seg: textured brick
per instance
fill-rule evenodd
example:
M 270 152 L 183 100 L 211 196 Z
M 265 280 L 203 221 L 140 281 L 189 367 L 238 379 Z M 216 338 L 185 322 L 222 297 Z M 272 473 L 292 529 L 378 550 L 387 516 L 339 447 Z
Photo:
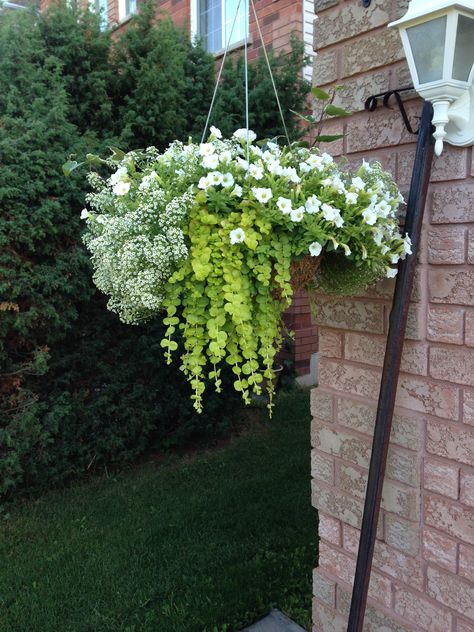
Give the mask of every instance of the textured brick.
M 465 425 L 455 424 L 446 424 L 442 422 L 429 420 L 427 424 L 427 451 L 433 454 L 470 465 L 474 465 L 474 430 Z
M 315 13 L 317 14 L 322 11 L 323 11 L 328 8 L 332 7 L 338 4 L 339 0 L 315 0 L 314 5 Z
M 456 632 L 474 632 L 474 622 L 469 622 L 466 620 L 462 620 L 461 618 L 457 618 L 457 621 Z
M 335 607 L 335 602 L 336 582 L 324 576 L 318 568 L 313 571 L 313 595 L 318 599 L 331 607 Z
M 437 342 L 453 344 L 462 344 L 463 340 L 463 312 L 457 308 L 442 307 L 430 306 L 428 313 L 427 334 L 428 339 Z
M 429 490 L 454 499 L 458 499 L 459 487 L 459 468 L 445 463 L 441 463 L 432 459 L 425 458 L 424 465 L 424 487 Z
M 367 9 L 361 11 L 359 1 L 353 0 L 352 2 L 341 4 L 324 14 L 324 18 L 319 20 L 316 26 L 317 30 L 315 40 L 317 48 L 322 48 L 339 41 L 353 37 L 361 33 L 386 24 L 390 18 L 390 11 L 385 0 L 372 0 L 371 6 Z
M 345 393 L 350 393 L 368 398 L 372 398 L 376 397 L 379 389 L 381 375 L 379 370 L 359 367 L 321 358 L 320 371 L 319 378 L 320 384 Z
M 378 337 L 371 335 L 348 333 L 345 337 L 344 355 L 346 359 L 381 367 L 384 360 L 386 341 L 385 337 Z M 401 370 L 408 373 L 423 375 L 427 375 L 428 351 L 427 345 L 408 341 L 404 343 Z
M 463 421 L 467 424 L 474 425 L 474 391 L 470 391 L 464 388 L 463 393 Z
M 428 583 L 427 588 L 428 594 L 439 602 L 474 620 L 474 585 L 468 581 L 434 568 L 428 568 L 427 574 L 428 578 Z
M 462 264 L 465 260 L 465 241 L 466 229 L 459 227 L 439 227 L 428 232 L 428 262 L 434 264 Z
M 435 224 L 449 224 L 473 222 L 472 210 L 474 207 L 474 184 L 465 182 L 467 183 L 452 184 L 435 187 L 432 188 L 431 197 L 431 222 Z
M 338 68 L 337 51 L 334 50 L 329 51 L 317 52 L 313 66 L 313 84 L 318 86 L 335 82 L 338 77 Z M 316 27 L 315 29 L 315 36 L 316 34 Z
M 473 264 L 474 262 L 474 232 L 472 229 L 469 231 L 468 242 L 468 248 L 467 259 L 469 264 Z
M 387 614 L 369 605 L 366 610 L 364 622 L 364 632 L 412 632 L 415 630 L 419 632 L 419 630 L 409 624 L 403 625 Z M 351 594 L 347 591 L 338 586 L 337 592 L 338 606 L 338 610 L 346 616 L 346 621 L 349 613 Z M 326 632 L 325 629 L 319 630 L 313 632 Z M 344 632 L 347 630 L 347 622 L 345 627 Z M 392 617 L 398 617 L 394 613 Z
M 446 347 L 431 347 L 430 352 L 430 375 L 435 378 L 446 381 L 470 386 L 474 386 L 474 354 L 471 349 Z
M 320 328 L 319 335 L 319 350 L 322 356 L 327 357 L 338 358 L 342 358 L 342 350 L 343 340 L 342 334 L 335 331 L 332 331 L 325 328 Z
M 446 632 L 451 629 L 452 621 L 452 616 L 445 609 L 438 606 L 427 598 L 398 586 L 395 592 L 395 612 L 423 629 L 432 632 Z
M 474 585 L 474 548 L 461 543 L 459 547 L 459 575 L 466 578 Z
M 456 573 L 457 561 L 457 542 L 449 537 L 428 528 L 423 529 L 423 558 L 427 561 L 443 567 L 452 572 Z
M 467 151 L 464 149 L 456 149 L 451 146 L 445 145 L 446 149 L 441 156 L 436 158 L 433 162 L 431 181 L 434 182 L 456 180 L 460 180 L 466 178 L 466 163 Z M 409 184 L 413 170 L 414 156 L 414 148 L 408 151 L 400 151 L 398 154 L 398 181 L 400 185 Z
M 437 269 L 429 272 L 429 280 L 428 285 L 431 302 L 440 303 L 468 305 L 474 305 L 474 270 L 460 270 L 454 271 L 447 269 Z
M 460 499 L 461 503 L 465 504 L 471 507 L 474 507 L 474 473 L 463 471 L 461 472 L 460 491 Z
M 474 544 L 474 510 L 442 498 L 426 495 L 424 501 L 425 519 L 425 523 L 467 543 Z
M 312 425 L 311 433 L 312 437 L 312 444 L 320 450 L 329 454 L 338 456 L 347 461 L 360 465 L 367 466 L 369 461 L 371 446 L 369 440 L 357 437 L 352 434 L 342 432 L 338 429 L 336 430 L 314 421 Z
M 408 556 L 388 546 L 384 542 L 376 541 L 374 552 L 373 564 L 376 569 L 416 589 L 421 590 L 423 585 L 423 569 L 421 561 Z M 354 555 L 357 555 L 359 543 L 360 531 L 344 524 L 343 533 L 343 544 L 345 549 Z
M 394 513 L 406 519 L 414 521 L 419 519 L 420 511 L 420 494 L 418 489 L 408 488 L 391 481 L 385 481 L 383 489 L 382 502 L 382 506 L 386 511 Z
M 368 71 L 400 60 L 404 58 L 403 49 L 398 31 L 394 30 L 385 29 L 351 42 L 343 47 L 343 77 L 347 77 L 359 73 Z M 372 90 L 372 94 L 376 93 Z
M 311 413 L 313 416 L 326 421 L 332 421 L 333 417 L 333 395 L 324 392 L 319 388 L 313 388 L 311 391 Z
M 420 547 L 420 534 L 418 523 L 415 523 L 401 519 L 401 518 L 392 514 L 385 514 L 384 519 L 384 526 L 385 540 L 388 545 L 409 555 L 417 555 Z
M 390 446 L 389 449 L 387 463 L 387 476 L 391 479 L 404 483 L 408 485 L 418 487 L 420 483 L 420 464 L 418 455 L 410 451 L 402 450 L 394 446 Z
M 450 419 L 457 419 L 459 415 L 459 389 L 453 386 L 441 384 L 437 384 L 412 377 L 407 377 L 401 376 L 397 393 L 396 404 L 412 410 L 430 414 L 443 418 Z
M 344 397 L 337 397 L 337 420 L 339 424 L 352 429 L 372 436 L 374 427 L 375 420 L 376 406 L 368 406 Z M 413 414 L 403 413 L 399 410 L 395 410 L 391 438 L 391 442 L 403 447 L 415 450 L 421 449 L 422 441 L 421 437 L 423 426 L 423 419 Z
M 470 311 L 465 313 L 465 344 L 471 347 L 474 347 L 474 312 Z
M 328 541 L 337 546 L 341 545 L 341 534 L 342 530 L 340 521 L 330 516 L 320 512 L 319 515 L 319 520 L 318 531 L 320 538 L 324 539 Z
M 320 568 L 329 574 L 339 578 L 347 584 L 352 584 L 355 570 L 355 558 L 350 556 L 321 542 L 319 560 Z M 369 594 L 371 598 L 381 603 L 386 607 L 390 607 L 391 603 L 391 581 L 372 570 L 369 587 Z
M 355 527 L 360 527 L 363 511 L 363 505 L 362 501 L 349 497 L 345 494 L 333 488 L 330 489 L 313 480 L 312 483 L 312 503 L 315 508 Z
M 365 101 L 375 93 L 379 93 L 389 90 L 390 76 L 388 70 L 379 71 L 365 74 L 352 79 L 348 79 L 344 80 L 342 89 L 335 92 L 334 105 L 341 107 L 352 113 L 364 111 Z M 322 105 L 320 101 L 315 109 L 316 116 L 320 115 L 322 111 Z M 348 134 L 350 134 L 351 130 L 349 125 Z
M 343 298 L 323 297 L 322 296 L 317 298 L 317 312 L 314 320 L 315 324 L 334 328 L 377 333 L 383 333 L 384 326 L 383 313 L 383 305 L 376 303 L 371 303 Z
M 345 618 L 337 614 L 334 609 L 331 608 L 317 599 L 313 599 L 312 609 L 313 615 L 313 632 L 346 632 L 347 626 L 347 622 Z
M 311 474 L 313 478 L 330 484 L 334 484 L 334 461 L 333 457 L 328 456 L 318 450 L 311 450 Z
M 348 152 L 352 152 L 365 151 L 373 149 L 378 149 L 382 147 L 390 147 L 412 142 L 412 137 L 406 129 L 398 110 L 388 111 L 382 108 L 371 113 L 370 124 L 368 124 L 366 115 L 356 115 L 352 117 L 349 131 L 346 139 Z

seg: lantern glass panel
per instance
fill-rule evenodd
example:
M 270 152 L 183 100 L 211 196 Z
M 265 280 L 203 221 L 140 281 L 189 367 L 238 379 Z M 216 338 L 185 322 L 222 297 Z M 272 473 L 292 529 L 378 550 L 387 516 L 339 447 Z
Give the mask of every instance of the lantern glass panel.
M 418 25 L 407 28 L 407 34 L 415 64 L 418 77 L 419 84 L 423 84 L 443 79 L 443 68 L 445 47 L 447 20 L 447 16 L 443 16 Z
M 453 69 L 453 78 L 462 81 L 468 81 L 469 77 L 474 61 L 474 19 L 463 15 L 459 15 L 456 40 Z

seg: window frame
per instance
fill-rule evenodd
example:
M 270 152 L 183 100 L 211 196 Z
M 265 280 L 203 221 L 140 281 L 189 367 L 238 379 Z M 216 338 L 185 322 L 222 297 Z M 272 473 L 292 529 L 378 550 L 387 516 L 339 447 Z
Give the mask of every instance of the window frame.
M 191 0 L 190 4 L 191 6 L 190 16 L 191 34 L 192 39 L 195 40 L 201 38 L 204 42 L 204 38 L 199 31 L 199 20 L 200 22 L 199 8 L 200 0 Z M 207 50 L 207 45 L 205 50 L 214 56 L 218 57 L 222 55 L 225 49 L 226 44 L 225 37 L 226 11 L 226 0 L 220 0 L 221 4 L 221 46 L 218 50 L 212 51 Z M 247 38 L 244 37 L 229 44 L 229 51 L 243 46 L 247 39 L 247 43 L 251 43 L 251 39 L 249 31 L 247 29 Z M 249 0 L 242 0 L 247 10 L 247 27 L 250 27 L 250 4 Z

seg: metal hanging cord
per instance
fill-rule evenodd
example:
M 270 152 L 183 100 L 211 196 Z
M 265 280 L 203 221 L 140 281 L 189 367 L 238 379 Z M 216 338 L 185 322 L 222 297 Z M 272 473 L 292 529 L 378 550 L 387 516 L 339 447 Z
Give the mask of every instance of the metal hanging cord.
M 287 143 L 290 144 L 290 140 L 280 100 L 277 89 L 269 58 L 255 6 L 254 0 L 250 0 L 250 2 L 255 19 L 262 47 L 268 70 L 283 127 Z M 203 132 L 201 142 L 204 142 L 215 103 L 217 93 L 226 59 L 242 0 L 239 0 L 224 51 L 209 110 Z M 243 0 L 244 2 L 246 20 L 245 21 L 244 60 L 245 88 L 245 119 L 247 134 L 247 157 L 248 159 L 249 145 L 248 131 L 249 129 L 249 93 L 248 70 L 248 16 L 247 4 L 248 0 Z

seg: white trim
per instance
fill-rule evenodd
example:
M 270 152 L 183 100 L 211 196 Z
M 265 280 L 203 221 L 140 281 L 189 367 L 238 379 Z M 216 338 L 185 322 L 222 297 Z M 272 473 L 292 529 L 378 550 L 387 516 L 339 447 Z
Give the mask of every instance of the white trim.
M 119 21 L 121 21 L 127 17 L 126 10 L 126 0 L 118 0 L 118 15 Z
M 190 0 L 190 29 L 191 41 L 194 42 L 198 36 L 197 7 L 199 0 Z

